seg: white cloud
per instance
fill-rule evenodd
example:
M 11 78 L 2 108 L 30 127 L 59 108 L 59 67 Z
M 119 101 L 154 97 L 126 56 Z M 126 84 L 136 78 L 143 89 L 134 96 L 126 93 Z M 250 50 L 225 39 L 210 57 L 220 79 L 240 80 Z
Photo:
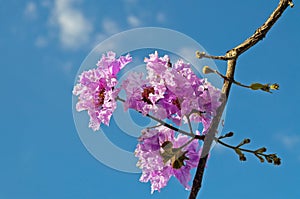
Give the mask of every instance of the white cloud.
M 103 33 L 107 35 L 110 35 L 120 32 L 120 29 L 118 25 L 114 20 L 109 19 L 105 19 L 102 21 L 102 25 Z
M 300 136 L 298 135 L 283 135 L 281 134 L 276 136 L 278 140 L 282 141 L 281 142 L 286 148 L 291 149 L 298 145 L 299 143 L 300 145 Z
M 161 13 L 157 13 L 156 16 L 156 18 L 157 22 L 161 23 L 165 23 L 166 22 L 166 18 L 165 14 L 160 12 Z
M 48 8 L 52 5 L 51 4 L 50 0 L 42 0 L 41 3 L 42 6 Z
M 41 36 L 38 36 L 36 40 L 35 41 L 35 46 L 41 48 L 46 47 L 48 44 L 48 42 L 46 38 Z
M 93 40 L 95 41 L 91 42 L 92 47 L 94 47 L 99 44 L 99 43 L 104 41 L 104 40 L 108 38 L 112 35 L 113 35 L 122 31 L 122 27 L 121 29 L 116 21 L 109 18 L 104 18 L 101 23 L 101 31 L 95 34 L 93 38 L 95 39 Z M 110 49 L 116 44 L 110 44 L 106 43 L 108 48 Z
M 108 36 L 107 35 L 102 33 L 99 33 L 95 35 L 95 39 L 97 43 L 97 44 L 102 41 L 108 38 Z
M 141 25 L 141 21 L 135 16 L 133 15 L 129 15 L 127 18 L 127 23 L 132 27 L 136 27 Z
M 25 17 L 30 18 L 28 19 L 33 19 L 37 17 L 37 7 L 35 3 L 33 2 L 28 2 L 26 5 L 24 12 Z
M 59 30 L 59 38 L 63 47 L 70 49 L 76 49 L 89 42 L 90 38 L 89 37 L 93 29 L 92 24 L 88 21 L 80 10 L 75 8 L 74 7 L 75 0 L 55 0 L 55 2 L 51 20 L 52 24 L 56 25 Z

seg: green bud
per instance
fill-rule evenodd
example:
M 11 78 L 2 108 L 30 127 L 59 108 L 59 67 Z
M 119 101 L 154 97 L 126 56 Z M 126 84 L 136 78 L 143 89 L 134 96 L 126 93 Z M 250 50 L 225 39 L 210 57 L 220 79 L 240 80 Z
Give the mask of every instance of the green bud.
M 258 83 L 254 83 L 250 85 L 250 88 L 253 90 L 257 90 L 261 89 L 265 87 L 265 85 Z
M 272 93 L 269 91 L 272 90 L 279 90 L 279 84 L 276 83 L 272 84 L 266 84 L 254 83 L 250 85 L 249 88 L 251 88 L 253 90 L 259 90 L 259 89 L 264 91 Z

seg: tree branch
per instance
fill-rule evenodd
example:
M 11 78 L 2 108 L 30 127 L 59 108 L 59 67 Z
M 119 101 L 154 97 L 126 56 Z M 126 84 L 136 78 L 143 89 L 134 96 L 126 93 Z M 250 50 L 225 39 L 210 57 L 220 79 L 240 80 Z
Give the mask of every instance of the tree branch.
M 149 114 L 144 115 L 154 120 L 155 122 L 156 120 L 159 124 L 164 126 L 170 129 L 183 134 L 199 140 L 204 140 L 205 135 L 196 135 L 192 133 L 194 132 L 189 133 L 181 129 L 179 129 L 174 126 L 172 126 L 172 125 L 165 122 L 164 121 L 157 118 Z M 118 96 L 117 95 L 116 100 L 120 100 L 119 101 L 124 103 L 125 101 L 125 100 Z M 136 111 L 140 113 L 142 112 L 138 111 Z
M 226 78 L 229 79 L 224 81 L 222 89 L 223 97 L 222 103 L 218 109 L 217 114 L 213 119 L 210 129 L 205 137 L 204 144 L 200 160 L 199 161 L 195 176 L 193 181 L 193 185 L 190 194 L 189 199 L 196 199 L 198 193 L 201 187 L 206 163 L 207 161 L 208 154 L 215 136 L 225 108 L 227 100 L 229 96 L 230 90 L 232 83 L 230 80 L 234 79 L 234 75 L 236 63 L 237 60 L 240 55 L 249 49 L 265 37 L 268 32 L 275 23 L 286 9 L 289 6 L 293 6 L 292 0 L 280 0 L 279 4 L 277 7 L 263 25 L 257 29 L 253 35 L 247 39 L 242 43 L 234 48 L 226 52 L 227 64 Z
M 242 145 L 247 144 L 250 142 L 250 139 L 245 139 L 237 146 L 233 146 L 228 144 L 224 142 L 219 139 L 217 139 L 217 142 L 225 147 L 233 149 L 239 156 L 241 161 L 246 161 L 246 158 L 243 152 L 251 153 L 255 155 L 262 163 L 266 160 L 268 163 L 272 163 L 275 165 L 280 165 L 281 163 L 281 159 L 275 154 L 265 154 L 265 153 L 267 149 L 264 147 L 258 148 L 260 149 L 253 150 L 242 148 L 241 147 Z M 265 160 L 262 158 L 263 156 L 265 159 Z

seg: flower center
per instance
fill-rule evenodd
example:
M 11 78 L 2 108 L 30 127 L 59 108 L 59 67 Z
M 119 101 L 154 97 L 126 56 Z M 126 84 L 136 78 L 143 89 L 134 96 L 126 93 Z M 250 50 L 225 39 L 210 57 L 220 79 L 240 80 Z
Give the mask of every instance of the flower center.
M 150 93 L 154 94 L 154 87 L 145 87 L 142 93 L 142 100 L 148 104 L 152 104 L 151 100 L 149 99 L 149 95 Z
M 179 99 L 176 97 L 176 99 L 172 99 L 172 104 L 176 106 L 180 111 L 181 109 L 181 107 Z
M 97 102 L 96 105 L 98 107 L 103 105 L 104 104 L 105 94 L 105 90 L 106 89 L 102 88 L 99 93 L 98 96 Z

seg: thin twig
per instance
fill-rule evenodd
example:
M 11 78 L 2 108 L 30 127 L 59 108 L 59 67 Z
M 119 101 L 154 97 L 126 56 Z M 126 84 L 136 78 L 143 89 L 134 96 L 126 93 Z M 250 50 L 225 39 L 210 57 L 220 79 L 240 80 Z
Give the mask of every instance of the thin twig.
M 201 52 L 197 51 L 196 53 L 196 57 L 199 59 L 206 58 L 218 60 L 222 60 L 226 61 L 233 58 L 230 57 L 224 56 L 218 56 L 208 55 L 204 52 Z
M 265 154 L 264 151 L 265 153 L 267 149 L 264 147 L 261 148 L 256 150 L 251 150 L 239 147 L 241 146 L 245 144 L 246 143 L 241 143 L 241 144 L 237 146 L 233 146 L 228 144 L 224 142 L 219 139 L 215 140 L 222 145 L 228 148 L 230 148 L 236 151 L 237 150 L 241 151 L 240 154 L 240 159 L 244 161 L 246 160 L 246 159 L 243 153 L 241 153 L 241 152 L 245 152 L 253 154 L 262 162 L 264 162 L 263 158 L 260 156 L 262 156 L 268 161 L 266 162 L 272 163 L 275 165 L 280 165 L 281 163 L 281 159 L 276 156 L 278 155 L 274 154 Z M 245 159 L 241 159 L 241 155 L 243 158 Z
M 289 5 L 292 6 L 292 0 L 280 0 L 279 4 L 277 7 L 263 25 L 257 29 L 253 35 L 247 39 L 242 43 L 236 47 L 226 52 L 226 57 L 234 58 L 227 61 L 227 66 L 226 77 L 229 79 L 234 79 L 234 74 L 235 70 L 236 62 L 239 56 L 257 43 L 265 37 L 267 33 L 274 24 L 280 17 Z M 217 111 L 217 115 L 213 119 L 211 126 L 206 136 L 204 141 L 204 145 L 193 182 L 192 188 L 190 194 L 189 199 L 196 199 L 198 193 L 202 185 L 202 181 L 206 163 L 208 155 L 210 149 L 216 133 L 224 111 L 227 99 L 229 95 L 232 82 L 225 80 L 222 89 L 225 98 L 220 106 Z
M 158 122 L 162 125 L 177 132 L 178 132 L 191 137 L 194 138 L 195 138 L 195 135 L 191 133 L 189 133 L 183 130 L 177 128 L 157 118 L 149 114 L 144 115 Z M 125 100 L 121 98 L 118 95 L 116 99 L 124 103 L 125 101 Z
M 188 145 L 193 141 L 196 139 L 194 137 L 192 138 L 187 142 L 178 148 L 180 149 L 180 150 L 187 146 Z
M 145 129 L 151 129 L 156 128 L 162 126 L 162 124 L 158 124 L 158 125 L 148 127 Z
M 224 79 L 224 80 L 229 81 L 239 86 L 247 88 L 250 88 L 250 86 L 242 84 L 242 83 L 235 81 L 237 80 L 231 79 L 230 79 L 226 76 L 222 74 L 218 71 L 217 70 L 213 70 L 214 72 L 215 73 Z
M 186 115 L 188 123 L 188 124 L 190 131 L 191 134 L 194 134 L 193 131 L 190 119 L 190 114 Z

